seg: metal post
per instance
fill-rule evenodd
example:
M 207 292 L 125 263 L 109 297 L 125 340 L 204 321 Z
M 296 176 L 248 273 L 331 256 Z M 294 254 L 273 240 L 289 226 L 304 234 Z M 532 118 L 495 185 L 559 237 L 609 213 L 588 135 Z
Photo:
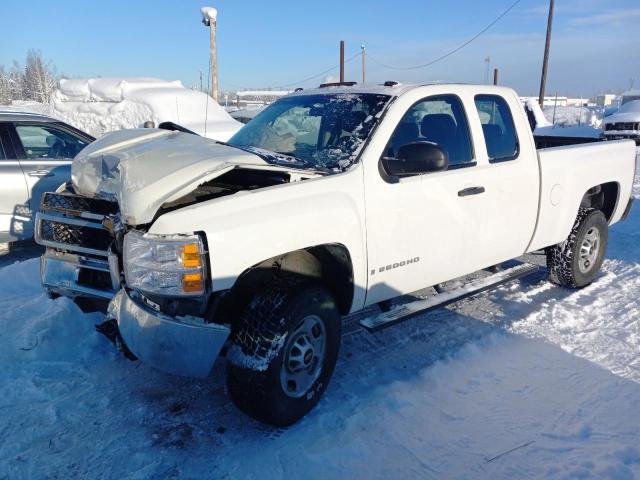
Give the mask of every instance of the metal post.
M 344 42 L 342 39 L 340 42 L 340 83 L 343 83 L 344 81 Z
M 362 83 L 365 84 L 366 82 L 366 59 L 365 61 L 366 55 L 366 48 L 364 44 L 361 45 L 362 59 Z
M 491 57 L 487 56 L 484 61 L 485 63 L 485 69 L 484 84 L 488 84 L 489 79 L 490 65 L 490 58 Z
M 541 81 L 539 97 L 539 103 L 541 107 L 543 106 L 545 93 L 547 74 L 549 53 L 553 19 L 554 7 L 554 0 L 550 0 L 548 20 L 545 48 Z
M 217 19 L 215 19 L 210 21 L 210 43 L 211 65 L 211 95 L 214 100 L 218 103 L 218 76 L 217 55 L 216 32 Z
M 498 85 L 499 71 L 496 67 L 494 70 L 493 83 L 493 85 Z

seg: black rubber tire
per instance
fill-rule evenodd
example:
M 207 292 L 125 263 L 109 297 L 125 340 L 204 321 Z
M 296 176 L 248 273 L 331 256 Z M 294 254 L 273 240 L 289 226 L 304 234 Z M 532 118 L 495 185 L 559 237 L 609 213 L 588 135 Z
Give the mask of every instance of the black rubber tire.
M 569 237 L 564 242 L 546 249 L 547 266 L 550 280 L 555 283 L 568 288 L 581 288 L 590 284 L 596 277 L 602 265 L 605 256 L 608 239 L 608 225 L 605 215 L 599 210 L 581 207 Z M 594 226 L 599 230 L 600 236 L 599 251 L 595 261 L 587 272 L 581 272 L 578 265 L 580 246 L 586 233 Z
M 341 317 L 333 297 L 324 286 L 312 284 L 301 284 L 291 281 L 279 281 L 261 293 L 257 293 L 241 314 L 237 327 L 232 331 L 230 348 L 227 356 L 226 377 L 228 392 L 235 405 L 246 414 L 262 422 L 280 427 L 289 426 L 303 417 L 318 403 L 328 384 L 333 372 L 338 355 L 341 337 Z M 286 336 L 298 326 L 301 319 L 309 315 L 317 315 L 325 327 L 326 341 L 324 359 L 319 376 L 302 397 L 294 398 L 286 394 L 281 385 L 280 376 L 287 341 Z

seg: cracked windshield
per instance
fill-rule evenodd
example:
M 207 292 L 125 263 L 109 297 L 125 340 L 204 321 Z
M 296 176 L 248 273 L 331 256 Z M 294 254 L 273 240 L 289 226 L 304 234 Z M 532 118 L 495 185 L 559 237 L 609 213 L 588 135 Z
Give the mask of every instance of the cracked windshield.
M 280 99 L 254 119 L 229 140 L 229 144 L 243 148 L 267 150 L 275 155 L 271 156 L 262 154 L 263 158 L 274 163 L 296 163 L 308 168 L 342 171 L 355 162 L 362 147 L 390 97 L 386 95 L 349 93 L 329 95 L 298 95 Z

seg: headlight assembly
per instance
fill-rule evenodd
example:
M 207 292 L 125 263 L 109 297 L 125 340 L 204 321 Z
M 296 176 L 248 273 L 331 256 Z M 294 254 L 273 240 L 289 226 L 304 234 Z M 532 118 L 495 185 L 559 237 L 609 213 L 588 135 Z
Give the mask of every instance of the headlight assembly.
M 178 235 L 170 236 L 143 234 L 131 231 L 125 235 L 124 244 L 124 267 L 126 282 L 129 287 L 143 292 L 168 296 L 195 296 L 202 295 L 205 290 L 205 252 L 203 243 L 200 237 L 196 235 Z

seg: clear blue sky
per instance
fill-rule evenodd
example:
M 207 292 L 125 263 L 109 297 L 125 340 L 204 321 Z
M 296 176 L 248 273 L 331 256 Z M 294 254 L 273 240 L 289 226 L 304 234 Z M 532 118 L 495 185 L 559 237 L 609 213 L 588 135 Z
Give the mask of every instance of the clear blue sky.
M 510 5 L 514 0 L 451 0 L 447 1 L 409 0 L 379 1 L 367 0 L 280 1 L 248 0 L 118 0 L 102 1 L 76 0 L 1 0 L 2 38 L 0 45 L 0 65 L 10 66 L 14 59 L 23 63 L 27 49 L 37 48 L 66 76 L 152 76 L 168 79 L 181 79 L 186 86 L 197 85 L 200 69 L 206 78 L 208 63 L 208 31 L 200 22 L 199 7 L 211 4 L 219 9 L 218 39 L 221 88 L 276 87 L 303 79 L 337 64 L 339 39 L 347 40 L 347 57 L 358 51 L 363 42 L 370 55 L 368 79 L 373 80 L 483 82 L 485 75 L 485 57 L 491 57 L 491 67 L 501 68 L 501 83 L 517 88 L 523 95 L 537 93 L 545 36 L 548 0 L 522 0 L 512 11 L 483 36 L 453 56 L 430 67 L 411 71 L 393 71 L 377 65 L 374 61 L 399 66 L 422 64 L 458 46 L 482 29 Z M 562 94 L 590 96 L 598 92 L 627 89 L 632 77 L 640 88 L 640 2 L 636 0 L 557 0 L 548 90 Z M 359 80 L 360 66 L 358 58 L 347 65 L 347 79 Z M 310 86 L 321 82 L 322 76 L 301 85 Z

